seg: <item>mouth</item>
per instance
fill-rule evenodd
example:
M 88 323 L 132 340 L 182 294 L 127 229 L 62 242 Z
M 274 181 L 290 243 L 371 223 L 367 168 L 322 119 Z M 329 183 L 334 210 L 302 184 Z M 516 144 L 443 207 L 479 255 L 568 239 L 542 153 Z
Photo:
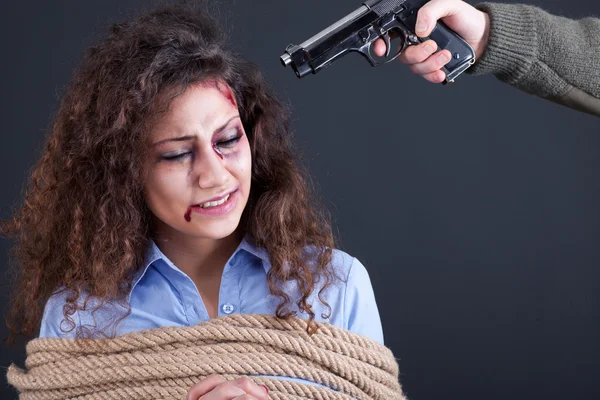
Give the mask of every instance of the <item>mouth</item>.
M 228 201 L 234 191 L 223 196 L 217 197 L 210 200 L 206 202 L 194 205 L 193 207 L 199 207 L 207 209 L 207 208 L 216 207 L 223 204 Z
M 237 189 L 224 195 L 219 196 L 203 203 L 192 205 L 188 208 L 184 217 L 187 222 L 191 222 L 191 213 L 197 213 L 205 216 L 214 217 L 223 216 L 233 210 L 236 204 L 238 189 Z

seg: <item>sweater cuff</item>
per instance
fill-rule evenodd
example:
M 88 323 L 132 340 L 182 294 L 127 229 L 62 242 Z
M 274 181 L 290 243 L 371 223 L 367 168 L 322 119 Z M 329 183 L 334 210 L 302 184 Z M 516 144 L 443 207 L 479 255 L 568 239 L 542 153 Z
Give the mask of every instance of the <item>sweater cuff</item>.
M 493 74 L 500 80 L 513 84 L 519 81 L 529 70 L 537 57 L 537 51 L 538 37 L 535 19 L 532 8 L 528 6 L 515 4 L 481 3 L 474 7 L 488 14 L 490 18 L 490 26 L 488 43 L 484 52 L 473 66 L 464 72 L 473 75 Z

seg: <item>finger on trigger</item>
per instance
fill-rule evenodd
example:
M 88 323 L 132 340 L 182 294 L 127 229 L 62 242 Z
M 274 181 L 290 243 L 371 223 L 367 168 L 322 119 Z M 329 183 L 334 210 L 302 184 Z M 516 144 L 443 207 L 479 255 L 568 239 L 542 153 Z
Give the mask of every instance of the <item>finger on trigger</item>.
M 386 51 L 386 46 L 385 42 L 381 39 L 377 39 L 374 43 L 373 46 L 373 50 L 376 56 L 381 56 L 385 55 Z

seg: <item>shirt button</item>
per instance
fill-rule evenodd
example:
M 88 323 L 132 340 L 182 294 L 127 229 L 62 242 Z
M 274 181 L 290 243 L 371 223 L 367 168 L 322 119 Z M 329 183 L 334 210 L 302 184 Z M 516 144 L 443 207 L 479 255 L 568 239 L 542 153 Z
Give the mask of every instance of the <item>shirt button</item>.
M 231 304 L 227 303 L 227 304 L 222 305 L 222 311 L 226 314 L 231 314 L 235 309 L 235 307 Z

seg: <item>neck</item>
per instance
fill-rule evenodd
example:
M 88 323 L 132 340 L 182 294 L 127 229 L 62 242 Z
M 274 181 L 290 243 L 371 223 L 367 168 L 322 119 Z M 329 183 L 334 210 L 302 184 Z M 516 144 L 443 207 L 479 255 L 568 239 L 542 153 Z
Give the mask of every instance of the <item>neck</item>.
M 199 238 L 190 236 L 164 227 L 160 227 L 155 230 L 154 239 L 160 251 L 181 270 L 194 280 L 220 277 L 227 261 L 232 255 L 242 240 L 242 234 L 237 231 L 226 237 L 219 239 Z

